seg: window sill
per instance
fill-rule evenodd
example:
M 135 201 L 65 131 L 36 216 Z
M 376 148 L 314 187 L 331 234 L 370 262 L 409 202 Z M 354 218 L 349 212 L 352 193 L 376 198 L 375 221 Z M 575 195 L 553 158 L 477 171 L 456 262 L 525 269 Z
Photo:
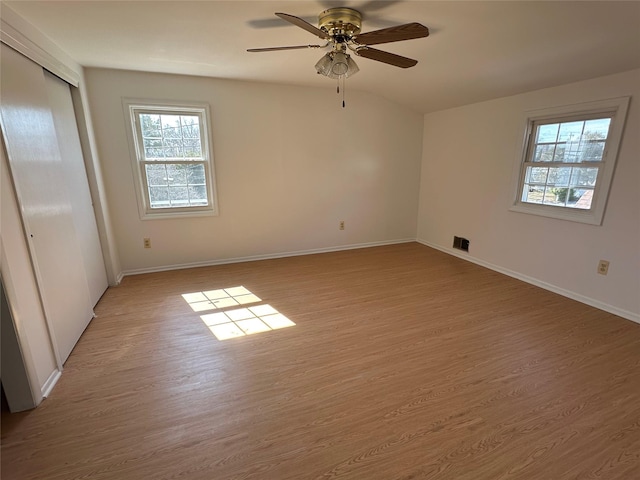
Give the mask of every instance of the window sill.
M 598 218 L 593 209 L 589 210 L 570 209 L 565 207 L 558 207 L 549 205 L 527 204 L 519 203 L 512 206 L 509 210 L 515 212 L 529 214 L 562 220 L 570 221 L 600 226 L 602 223 L 602 217 Z
M 172 211 L 164 210 L 156 212 L 145 212 L 140 215 L 141 220 L 159 220 L 168 219 L 189 218 L 196 217 L 217 216 L 218 214 L 217 209 L 195 210 L 186 210 L 182 209 L 179 211 Z

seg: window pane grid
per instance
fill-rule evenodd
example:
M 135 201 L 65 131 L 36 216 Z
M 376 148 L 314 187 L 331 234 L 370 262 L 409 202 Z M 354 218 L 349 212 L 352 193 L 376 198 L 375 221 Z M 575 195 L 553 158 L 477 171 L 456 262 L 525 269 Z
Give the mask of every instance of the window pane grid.
M 143 162 L 145 170 L 150 208 L 154 209 L 163 208 L 173 208 L 203 206 L 208 206 L 205 166 L 205 162 L 185 162 L 181 163 L 157 162 Z
M 138 104 L 128 103 L 130 124 L 133 133 L 132 144 L 135 150 L 135 160 L 140 189 L 138 193 L 141 219 L 151 214 L 159 218 L 166 216 L 191 214 L 198 215 L 215 212 L 214 189 L 212 182 L 213 167 L 209 149 L 210 140 L 208 136 L 208 106 L 178 105 Z
M 142 141 L 142 157 L 148 161 L 161 161 L 184 160 L 191 161 L 204 159 L 201 136 L 200 121 L 200 115 L 157 113 L 137 113 Z
M 534 124 L 534 140 L 529 158 L 531 162 L 552 162 L 575 163 L 598 162 L 603 160 L 604 150 L 611 122 L 610 117 L 542 124 Z
M 141 219 L 217 215 L 213 160 L 210 148 L 211 144 L 209 124 L 210 120 L 209 106 L 204 103 L 195 103 L 181 104 L 170 101 L 166 104 L 129 99 L 122 100 L 129 112 L 127 119 L 130 135 L 131 160 L 134 164 L 134 175 L 136 179 L 138 207 Z
M 598 176 L 602 166 L 605 146 L 611 121 L 611 117 L 568 120 L 533 124 L 532 140 L 527 160 L 524 164 L 524 174 L 521 198 L 521 202 L 569 208 L 590 209 Z
M 531 203 L 572 208 L 587 209 L 591 208 L 592 201 L 599 170 L 599 165 L 579 166 L 568 164 L 556 164 L 552 166 L 542 163 L 526 163 L 525 175 L 521 201 Z

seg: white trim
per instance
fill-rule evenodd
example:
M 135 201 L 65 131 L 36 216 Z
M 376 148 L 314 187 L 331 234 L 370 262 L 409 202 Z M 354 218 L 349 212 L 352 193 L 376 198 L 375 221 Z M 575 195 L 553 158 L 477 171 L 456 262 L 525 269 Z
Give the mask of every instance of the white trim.
M 559 206 L 535 204 L 520 203 L 510 207 L 509 211 L 534 215 L 557 219 L 578 222 L 598 226 L 602 224 L 602 218 L 598 219 L 590 210 L 584 210 Z
M 640 324 L 640 314 L 625 310 L 560 287 L 554 285 L 500 266 L 490 263 L 467 254 L 463 253 L 418 239 L 417 242 L 426 246 L 468 261 L 497 272 L 563 296 L 618 316 L 634 322 Z
M 547 217 L 595 225 L 602 224 L 619 149 L 622 139 L 630 99 L 629 95 L 597 101 L 532 110 L 524 112 L 522 129 L 522 143 L 518 145 L 517 160 L 512 177 L 512 194 L 510 211 Z M 611 116 L 611 125 L 603 157 L 603 163 L 599 167 L 598 180 L 594 190 L 591 208 L 587 210 L 522 202 L 522 192 L 525 173 L 525 164 L 531 151 L 531 140 L 533 123 L 542 120 L 554 120 L 563 121 L 570 118 L 596 115 Z M 571 164 L 571 166 L 588 166 L 588 164 Z
M 62 373 L 60 370 L 56 369 L 51 374 L 42 387 L 41 391 L 43 399 L 48 397 L 60 378 Z
M 1 5 L 2 11 L 0 22 L 0 40 L 7 45 L 75 87 L 79 85 L 81 67 L 52 41 L 24 19 L 4 4 Z
M 156 267 L 128 270 L 123 271 L 121 275 L 125 276 L 167 271 L 191 268 L 221 265 L 254 261 L 283 258 L 287 257 L 308 255 L 373 247 L 414 242 L 416 238 L 409 238 L 407 239 L 401 239 L 377 242 L 372 242 L 314 249 L 251 256 L 228 258 L 224 259 L 190 263 L 169 265 Z

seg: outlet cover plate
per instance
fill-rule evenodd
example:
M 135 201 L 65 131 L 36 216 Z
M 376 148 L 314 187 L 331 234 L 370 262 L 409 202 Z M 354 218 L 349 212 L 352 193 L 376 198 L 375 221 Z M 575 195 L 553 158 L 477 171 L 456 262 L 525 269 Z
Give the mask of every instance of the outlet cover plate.
M 600 260 L 598 266 L 598 268 L 597 272 L 602 275 L 607 275 L 609 266 L 609 261 L 604 260 Z

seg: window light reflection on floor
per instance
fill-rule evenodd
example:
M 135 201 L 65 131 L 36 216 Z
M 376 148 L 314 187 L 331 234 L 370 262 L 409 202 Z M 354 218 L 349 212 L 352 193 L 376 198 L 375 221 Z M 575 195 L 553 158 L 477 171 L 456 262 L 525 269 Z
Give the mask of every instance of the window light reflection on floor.
M 295 323 L 279 312 L 269 304 L 261 304 L 248 307 L 231 309 L 231 307 L 260 302 L 263 301 L 243 286 L 183 294 L 182 296 L 196 313 L 208 310 L 221 310 L 217 312 L 201 315 L 202 320 L 219 341 L 294 326 Z
M 190 293 L 183 294 L 182 296 L 195 312 L 216 309 L 259 302 L 262 300 L 243 286 L 221 289 Z
M 296 325 L 294 323 L 271 306 L 267 304 L 247 308 L 243 308 L 221 312 L 202 315 L 201 318 L 215 336 L 221 340 L 289 327 Z

